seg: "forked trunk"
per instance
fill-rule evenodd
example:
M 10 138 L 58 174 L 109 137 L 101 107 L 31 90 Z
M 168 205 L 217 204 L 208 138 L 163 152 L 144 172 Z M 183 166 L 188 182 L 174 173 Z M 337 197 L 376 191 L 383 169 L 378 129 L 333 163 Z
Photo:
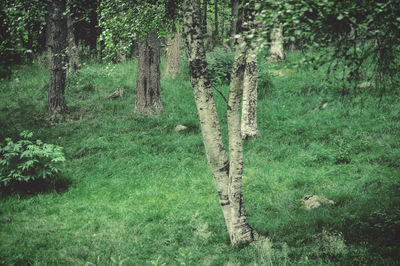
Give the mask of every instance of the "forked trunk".
M 48 3 L 48 21 L 50 24 L 48 27 L 48 40 L 49 50 L 50 82 L 48 92 L 48 108 L 50 115 L 54 117 L 58 114 L 62 114 L 67 112 L 67 108 L 64 94 L 65 90 L 66 66 L 66 59 L 65 52 L 66 46 L 67 28 L 66 18 L 64 14 L 66 6 L 64 0 L 55 0 Z
M 200 122 L 202 135 L 208 161 L 213 174 L 220 202 L 228 230 L 230 233 L 230 208 L 228 192 L 229 166 L 229 160 L 223 142 L 217 114 L 216 107 L 208 74 L 206 57 L 204 47 L 202 28 L 200 23 L 199 6 L 199 1 L 185 1 L 185 14 L 184 27 L 186 38 L 186 44 L 189 67 L 191 81 L 193 89 L 198 115 Z
M 283 26 L 284 25 L 280 24 L 272 30 L 271 35 L 271 42 L 270 55 L 269 62 L 277 62 L 282 60 L 285 59 L 284 49 L 283 44 Z
M 244 65 L 243 60 L 245 56 L 245 45 L 236 52 L 235 61 L 233 71 L 230 96 L 228 107 L 229 142 L 231 160 L 229 160 L 222 139 L 215 103 L 207 69 L 207 63 L 205 53 L 201 26 L 200 11 L 200 1 L 186 0 L 184 6 L 185 15 L 184 24 L 186 39 L 186 44 L 190 75 L 196 104 L 202 132 L 203 140 L 209 164 L 213 174 L 217 190 L 225 221 L 232 245 L 250 242 L 254 240 L 254 231 L 248 224 L 245 214 L 241 186 L 242 168 L 243 164 L 242 155 L 242 142 L 240 134 L 240 103 L 243 78 Z
M 165 71 L 165 75 L 170 77 L 175 78 L 180 75 L 180 51 L 181 39 L 181 35 L 179 31 L 176 31 L 174 35 L 173 39 L 168 39 L 168 49 L 166 54 Z
M 154 32 L 149 32 L 145 38 L 139 42 L 139 52 L 138 67 L 136 87 L 136 97 L 134 113 L 139 114 L 148 115 L 161 113 L 163 110 L 163 106 L 161 100 L 160 70 L 160 41 L 157 34 Z

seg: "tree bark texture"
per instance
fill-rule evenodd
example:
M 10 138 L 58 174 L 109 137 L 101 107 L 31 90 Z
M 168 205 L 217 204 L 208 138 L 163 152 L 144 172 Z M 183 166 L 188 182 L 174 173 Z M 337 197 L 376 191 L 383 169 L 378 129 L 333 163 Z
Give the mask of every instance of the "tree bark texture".
M 174 35 L 173 39 L 168 39 L 168 46 L 166 54 L 165 70 L 165 75 L 169 77 L 175 78 L 180 75 L 180 55 L 181 37 L 181 33 L 177 30 Z
M 236 27 L 238 16 L 238 14 L 239 0 L 231 0 L 231 17 L 230 36 L 230 45 L 232 48 L 235 42 L 235 36 L 237 32 Z
M 204 36 L 207 36 L 207 25 L 208 9 L 208 0 L 203 0 L 203 4 L 202 9 L 203 7 L 202 22 L 202 28 Z
M 214 0 L 214 30 L 212 36 L 213 34 L 213 46 L 216 47 L 218 45 L 219 41 L 219 30 L 218 13 L 218 0 Z
M 257 43 L 254 38 L 251 42 L 250 48 L 248 50 L 248 55 L 246 59 L 245 66 L 244 78 L 243 99 L 242 106 L 241 129 L 242 139 L 246 139 L 258 137 L 260 134 L 258 130 L 257 123 L 257 82 L 258 78 L 257 59 L 257 55 L 256 51 Z M 258 24 L 256 21 L 256 15 L 255 11 L 250 17 L 248 25 L 251 29 L 250 30 L 256 34 L 258 26 Z
M 207 69 L 207 63 L 205 53 L 201 26 L 200 11 L 200 5 L 199 1 L 193 0 L 186 0 L 184 6 L 184 26 L 186 38 L 186 44 L 191 81 L 200 122 L 203 139 L 208 161 L 213 174 L 217 190 L 225 221 L 232 245 L 251 242 L 254 238 L 253 230 L 248 224 L 246 219 L 241 188 L 241 179 L 243 162 L 242 159 L 242 140 L 240 134 L 240 101 L 244 67 L 243 64 L 243 50 L 237 51 L 232 80 L 228 111 L 229 140 L 231 156 L 230 161 L 223 143 L 215 103 Z
M 277 62 L 282 60 L 285 59 L 284 49 L 283 44 L 283 25 L 281 24 L 272 29 L 271 36 L 271 44 L 269 62 Z
M 68 74 L 73 74 L 76 70 L 80 69 L 80 62 L 79 53 L 74 33 L 73 22 L 70 14 L 68 14 L 67 17 L 67 28 L 68 48 Z
M 48 110 L 51 116 L 54 116 L 58 114 L 62 114 L 67 112 L 67 108 L 64 93 L 65 93 L 66 61 L 67 29 L 67 24 L 65 14 L 66 5 L 64 0 L 54 0 L 48 3 L 48 21 L 50 25 L 48 27 L 48 41 L 50 56 L 49 55 L 50 63 L 49 61 L 50 71 L 50 82 L 48 92 Z
M 139 42 L 139 51 L 138 66 L 136 86 L 136 97 L 134 114 L 149 115 L 161 113 L 163 110 L 163 106 L 161 100 L 160 70 L 160 41 L 156 32 L 149 32 L 145 38 Z
M 260 136 L 258 129 L 257 122 L 257 81 L 258 77 L 257 62 L 257 57 L 254 48 L 249 49 L 249 54 L 246 60 L 246 64 L 244 78 L 243 101 L 242 106 L 241 129 L 242 139 L 246 139 L 253 138 Z

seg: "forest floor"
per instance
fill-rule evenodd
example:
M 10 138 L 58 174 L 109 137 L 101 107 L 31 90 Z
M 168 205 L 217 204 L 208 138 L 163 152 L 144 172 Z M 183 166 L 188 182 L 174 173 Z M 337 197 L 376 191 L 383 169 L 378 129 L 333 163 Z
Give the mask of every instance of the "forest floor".
M 162 77 L 162 96 L 165 112 L 157 117 L 134 116 L 136 63 L 107 64 L 87 63 L 79 72 L 68 77 L 66 95 L 70 114 L 60 123 L 52 124 L 46 118 L 48 71 L 37 65 L 16 68 L 11 79 L 0 83 L 0 143 L 7 137 L 16 139 L 23 130 L 34 131 L 34 138 L 63 147 L 67 159 L 62 169 L 64 179 L 60 179 L 57 190 L 31 195 L 2 195 L 0 199 L 0 265 L 55 265 L 60 264 L 83 265 L 359 265 L 400 265 L 400 105 L 398 92 L 388 92 L 380 97 L 370 90 L 342 96 L 341 89 L 327 82 L 323 70 L 295 69 L 290 55 L 286 62 L 261 66 L 263 73 L 270 73 L 272 86 L 259 88 L 258 122 L 261 136 L 244 144 L 244 198 L 250 223 L 256 230 L 269 236 L 267 240 L 244 247 L 232 247 L 229 241 L 212 176 L 206 160 L 191 87 L 185 65 L 181 77 L 174 80 Z M 320 207 L 309 211 L 300 202 L 305 195 L 319 195 L 334 201 L 334 205 Z M 226 106 L 220 95 L 215 93 L 220 120 L 226 137 Z M 123 97 L 113 100 L 107 98 L 119 85 L 124 91 Z M 188 130 L 175 132 L 176 125 L 186 125 Z M 227 85 L 221 85 L 221 90 L 227 93 Z M 68 190 L 60 189 L 67 184 Z

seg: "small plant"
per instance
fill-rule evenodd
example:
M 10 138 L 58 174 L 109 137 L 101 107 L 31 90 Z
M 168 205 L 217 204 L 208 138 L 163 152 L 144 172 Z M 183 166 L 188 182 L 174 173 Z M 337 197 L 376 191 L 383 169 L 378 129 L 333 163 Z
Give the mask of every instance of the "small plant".
M 0 187 L 7 187 L 17 183 L 32 181 L 43 179 L 54 179 L 59 172 L 59 164 L 65 161 L 65 158 L 61 147 L 51 144 L 44 143 L 40 140 L 32 141 L 33 133 L 28 131 L 23 131 L 20 135 L 22 140 L 15 142 L 10 138 L 6 138 L 6 146 L 0 145 Z

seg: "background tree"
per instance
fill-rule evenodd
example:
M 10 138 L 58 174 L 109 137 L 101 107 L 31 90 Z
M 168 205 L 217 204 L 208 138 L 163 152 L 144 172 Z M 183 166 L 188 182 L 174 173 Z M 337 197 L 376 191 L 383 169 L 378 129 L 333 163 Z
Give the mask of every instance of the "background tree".
M 58 0 L 57 0 L 47 2 L 48 14 L 48 38 L 50 50 L 50 82 L 48 92 L 48 110 L 50 115 L 55 118 L 59 114 L 63 114 L 67 112 L 67 108 L 65 98 L 66 59 L 65 53 L 67 36 L 66 1 Z
M 232 47 L 235 41 L 235 36 L 237 31 L 236 29 L 238 14 L 239 0 L 231 0 L 231 8 L 230 25 L 230 29 L 229 33 L 230 41 L 230 46 Z
M 282 60 L 285 59 L 284 47 L 283 26 L 282 24 L 277 24 L 279 25 L 275 25 L 271 32 L 271 42 L 270 51 L 269 62 L 277 62 Z
M 70 13 L 68 13 L 67 16 L 67 34 L 68 50 L 67 48 L 68 56 L 68 73 L 71 74 L 73 73 L 80 68 L 80 59 L 74 31 L 72 18 Z
M 139 52 L 136 93 L 135 108 L 135 113 L 140 114 L 152 114 L 162 112 L 160 80 L 160 43 L 159 36 L 171 32 L 174 27 L 179 11 L 179 1 L 166 0 L 152 1 L 133 1 L 119 0 L 114 2 L 106 1 L 102 1 L 100 7 L 100 25 L 102 29 L 100 40 L 104 41 L 106 52 L 111 58 L 115 58 L 116 52 L 120 43 L 128 44 L 122 48 L 126 51 L 128 51 L 134 40 L 139 40 Z
M 173 38 L 168 37 L 167 40 L 167 47 L 165 65 L 165 75 L 170 77 L 175 78 L 180 75 L 180 71 L 181 65 L 180 66 L 180 62 L 181 41 L 182 43 L 181 34 L 178 28 L 174 34 Z
M 138 66 L 136 82 L 136 96 L 134 114 L 155 114 L 163 112 L 163 107 L 161 101 L 160 67 L 160 40 L 156 32 L 149 32 L 144 39 L 139 41 L 139 49 Z

